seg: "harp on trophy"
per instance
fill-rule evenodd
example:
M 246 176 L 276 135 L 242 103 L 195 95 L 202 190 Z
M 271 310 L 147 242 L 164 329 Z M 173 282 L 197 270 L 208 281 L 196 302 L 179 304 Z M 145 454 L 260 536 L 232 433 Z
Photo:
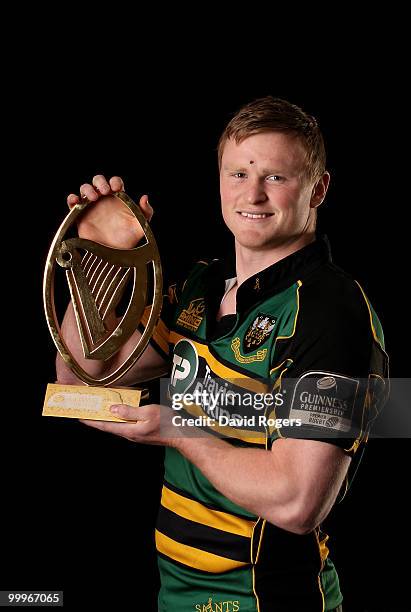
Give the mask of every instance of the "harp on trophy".
M 77 218 L 91 202 L 83 200 L 71 210 L 56 233 L 48 254 L 44 276 L 43 295 L 46 320 L 55 345 L 66 364 L 83 384 L 75 385 L 48 384 L 42 415 L 120 421 L 108 410 L 113 403 L 126 403 L 137 407 L 144 396 L 143 390 L 115 387 L 115 383 L 135 364 L 146 348 L 160 315 L 162 303 L 162 270 L 157 244 L 148 223 L 139 207 L 123 191 L 114 194 L 135 216 L 144 234 L 145 243 L 130 249 L 113 248 L 90 240 L 69 236 L 71 230 L 75 227 Z M 62 335 L 56 308 L 56 272 L 64 273 L 73 307 L 84 358 L 89 360 L 108 361 L 122 349 L 133 334 L 144 317 L 144 330 L 132 350 L 116 368 L 100 377 L 95 377 L 81 366 L 70 351 Z M 117 310 L 121 306 L 121 314 Z

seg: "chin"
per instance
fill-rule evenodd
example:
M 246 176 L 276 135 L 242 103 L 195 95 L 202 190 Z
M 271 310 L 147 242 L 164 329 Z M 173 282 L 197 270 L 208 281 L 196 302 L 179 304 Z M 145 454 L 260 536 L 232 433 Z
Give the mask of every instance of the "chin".
M 273 240 L 275 240 L 277 232 L 268 230 L 270 228 L 264 228 L 264 230 L 257 228 L 240 228 L 236 227 L 231 230 L 239 243 L 249 246 L 258 245 L 262 245 L 267 243 Z
M 252 250 L 266 250 L 272 248 L 276 245 L 276 241 L 272 237 L 268 238 L 257 237 L 247 236 L 248 237 L 240 236 L 236 236 L 236 243 L 244 248 Z

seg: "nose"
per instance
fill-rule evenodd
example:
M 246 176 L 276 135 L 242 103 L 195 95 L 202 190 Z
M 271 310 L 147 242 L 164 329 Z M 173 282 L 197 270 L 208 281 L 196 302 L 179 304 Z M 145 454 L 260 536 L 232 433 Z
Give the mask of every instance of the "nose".
M 246 199 L 247 204 L 253 205 L 257 205 L 263 203 L 267 200 L 267 195 L 264 188 L 264 182 L 256 177 L 256 178 L 248 180 L 247 188 Z

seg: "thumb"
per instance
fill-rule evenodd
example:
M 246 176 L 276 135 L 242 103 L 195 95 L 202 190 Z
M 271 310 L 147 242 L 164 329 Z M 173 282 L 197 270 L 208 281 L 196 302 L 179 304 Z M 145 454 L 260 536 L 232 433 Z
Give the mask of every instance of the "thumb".
M 154 213 L 154 211 L 149 202 L 148 196 L 149 195 L 145 194 L 139 199 L 139 204 L 148 222 L 149 221 L 150 221 Z
M 141 420 L 138 415 L 138 409 L 134 407 L 128 405 L 122 404 L 117 405 L 112 405 L 110 408 L 110 412 L 116 416 L 123 419 L 135 422 Z

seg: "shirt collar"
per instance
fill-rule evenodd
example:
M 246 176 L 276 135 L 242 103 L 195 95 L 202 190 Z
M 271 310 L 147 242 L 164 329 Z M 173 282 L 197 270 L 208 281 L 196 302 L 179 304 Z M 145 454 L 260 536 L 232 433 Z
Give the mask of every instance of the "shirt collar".
M 327 236 L 317 236 L 315 241 L 248 278 L 237 290 L 237 310 L 244 310 L 269 294 L 275 294 L 289 287 L 299 280 L 304 278 L 319 266 L 332 261 L 330 247 Z M 213 261 L 208 268 L 210 276 L 209 295 L 215 297 L 219 304 L 227 285 L 226 281 L 236 276 L 235 259 L 235 254 L 231 253 L 226 258 Z

